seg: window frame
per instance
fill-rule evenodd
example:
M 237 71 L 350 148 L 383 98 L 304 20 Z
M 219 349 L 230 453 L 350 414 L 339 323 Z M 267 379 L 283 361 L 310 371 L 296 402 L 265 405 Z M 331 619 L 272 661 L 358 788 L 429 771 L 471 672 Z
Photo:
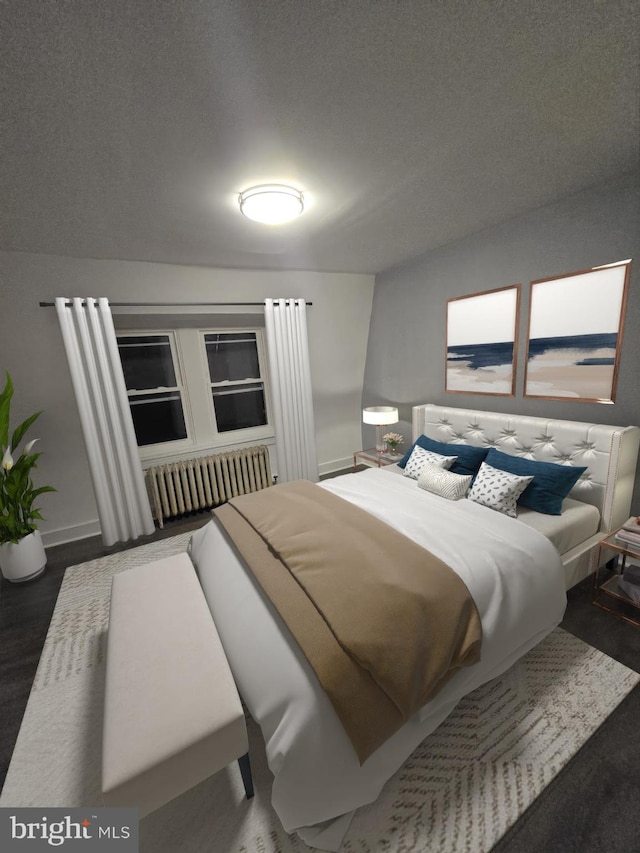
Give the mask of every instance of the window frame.
M 161 456 L 167 453 L 173 454 L 189 448 L 193 445 L 193 438 L 194 430 L 189 397 L 184 379 L 185 373 L 181 362 L 179 346 L 173 329 L 136 330 L 116 330 L 117 341 L 124 337 L 131 338 L 167 336 L 169 340 L 170 349 L 175 377 L 177 383 L 176 387 L 160 386 L 154 389 L 132 390 L 126 389 L 128 400 L 134 397 L 155 393 L 161 393 L 167 391 L 179 391 L 187 435 L 184 439 L 137 446 L 141 457 L 152 451 L 154 456 Z
M 181 395 L 187 438 L 137 447 L 143 467 L 187 458 L 200 456 L 255 444 L 273 444 L 275 440 L 264 327 L 193 326 L 172 328 L 164 327 L 160 328 L 115 329 L 117 340 L 126 337 L 155 337 L 166 334 L 169 338 L 174 369 L 178 384 L 175 388 Z M 259 380 L 263 387 L 267 423 L 256 427 L 218 432 L 212 393 L 215 382 L 211 384 L 205 340 L 205 334 L 230 334 L 255 334 L 260 374 Z M 128 399 L 148 392 L 131 391 L 127 390 Z M 170 390 L 158 388 L 154 391 Z
M 274 431 L 270 400 L 270 391 L 268 379 L 266 351 L 264 339 L 261 328 L 221 328 L 219 329 L 200 329 L 201 348 L 206 379 L 209 405 L 209 412 L 213 430 L 218 437 L 236 437 L 239 442 L 254 441 L 274 436 Z M 259 375 L 257 382 L 262 385 L 265 403 L 266 424 L 238 430 L 218 431 L 212 391 L 213 387 L 224 387 L 225 383 L 229 385 L 256 382 L 256 378 L 250 379 L 215 383 L 211 381 L 205 336 L 209 334 L 251 334 L 255 334 L 258 361 Z

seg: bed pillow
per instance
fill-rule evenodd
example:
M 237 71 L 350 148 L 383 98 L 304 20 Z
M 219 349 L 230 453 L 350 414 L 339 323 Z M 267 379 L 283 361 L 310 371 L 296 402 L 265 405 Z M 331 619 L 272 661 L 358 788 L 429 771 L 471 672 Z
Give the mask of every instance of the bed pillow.
M 491 448 L 486 459 L 486 463 L 497 469 L 523 476 L 533 476 L 533 479 L 518 499 L 519 504 L 544 514 L 560 515 L 563 502 L 577 481 L 588 468 L 535 461 L 512 456 Z
M 475 478 L 468 496 L 470 500 L 514 518 L 516 517 L 516 508 L 517 500 L 525 489 L 533 481 L 533 476 L 519 476 L 493 467 L 483 462 Z
M 458 500 L 466 496 L 473 478 L 472 475 L 460 475 L 427 462 L 423 467 L 418 477 L 417 483 L 420 488 L 449 500 Z
M 403 475 L 417 479 L 423 466 L 429 463 L 441 469 L 449 469 L 456 461 L 457 456 L 446 456 L 426 450 L 416 445 L 411 452 L 410 456 L 403 471 Z
M 466 475 L 475 475 L 478 471 L 488 452 L 488 448 L 478 447 L 470 445 L 454 443 L 446 443 L 433 440 L 422 434 L 401 460 L 397 463 L 399 467 L 404 468 L 409 460 L 413 448 L 417 446 L 444 456 L 454 456 L 458 457 L 450 470 L 455 473 Z

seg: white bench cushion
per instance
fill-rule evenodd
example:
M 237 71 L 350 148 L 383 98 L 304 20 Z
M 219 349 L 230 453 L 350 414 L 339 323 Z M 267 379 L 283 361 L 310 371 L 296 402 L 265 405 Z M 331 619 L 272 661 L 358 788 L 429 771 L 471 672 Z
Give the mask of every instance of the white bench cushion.
M 221 643 L 189 555 L 181 554 L 115 575 L 112 582 L 110 619 L 107 646 L 106 679 L 103 737 L 103 770 L 102 785 L 105 804 L 138 806 L 141 817 L 189 789 L 247 752 L 247 738 L 243 709 Z

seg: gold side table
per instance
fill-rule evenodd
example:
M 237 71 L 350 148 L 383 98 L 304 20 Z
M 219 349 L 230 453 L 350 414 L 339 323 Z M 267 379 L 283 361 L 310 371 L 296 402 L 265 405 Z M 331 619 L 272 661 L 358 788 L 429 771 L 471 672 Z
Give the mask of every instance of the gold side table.
M 359 464 L 368 467 L 384 467 L 384 466 L 397 463 L 401 459 L 403 454 L 392 455 L 386 452 L 379 453 L 373 448 L 353 452 L 353 470 L 355 471 Z
M 640 544 L 636 545 L 616 539 L 616 534 L 620 528 L 611 533 L 600 542 L 596 572 L 594 578 L 593 603 L 597 606 L 640 628 L 640 602 L 637 604 L 626 595 L 618 586 L 618 580 L 621 576 L 628 559 L 632 559 L 640 564 Z M 602 548 L 612 551 L 617 559 L 616 570 L 612 573 L 601 565 Z

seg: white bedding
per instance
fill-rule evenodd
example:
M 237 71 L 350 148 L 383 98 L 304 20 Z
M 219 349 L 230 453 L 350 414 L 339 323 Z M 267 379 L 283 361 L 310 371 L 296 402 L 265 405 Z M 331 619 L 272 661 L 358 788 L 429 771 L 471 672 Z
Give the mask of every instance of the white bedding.
M 353 748 L 316 678 L 290 634 L 214 520 L 193 536 L 191 552 L 239 690 L 253 718 L 262 726 L 269 764 L 274 776 L 272 803 L 287 831 L 296 830 L 308 844 L 327 850 L 338 850 L 355 808 L 375 800 L 384 784 L 425 737 L 438 726 L 465 694 L 502 672 L 560 623 L 566 604 L 563 568 L 557 551 L 543 535 L 524 524 L 469 501 L 450 502 L 417 488 L 416 482 L 377 468 L 325 481 L 322 486 L 372 513 L 430 550 L 453 568 L 467 585 L 478 607 L 483 627 L 482 661 L 457 673 L 438 695 L 360 767 Z

